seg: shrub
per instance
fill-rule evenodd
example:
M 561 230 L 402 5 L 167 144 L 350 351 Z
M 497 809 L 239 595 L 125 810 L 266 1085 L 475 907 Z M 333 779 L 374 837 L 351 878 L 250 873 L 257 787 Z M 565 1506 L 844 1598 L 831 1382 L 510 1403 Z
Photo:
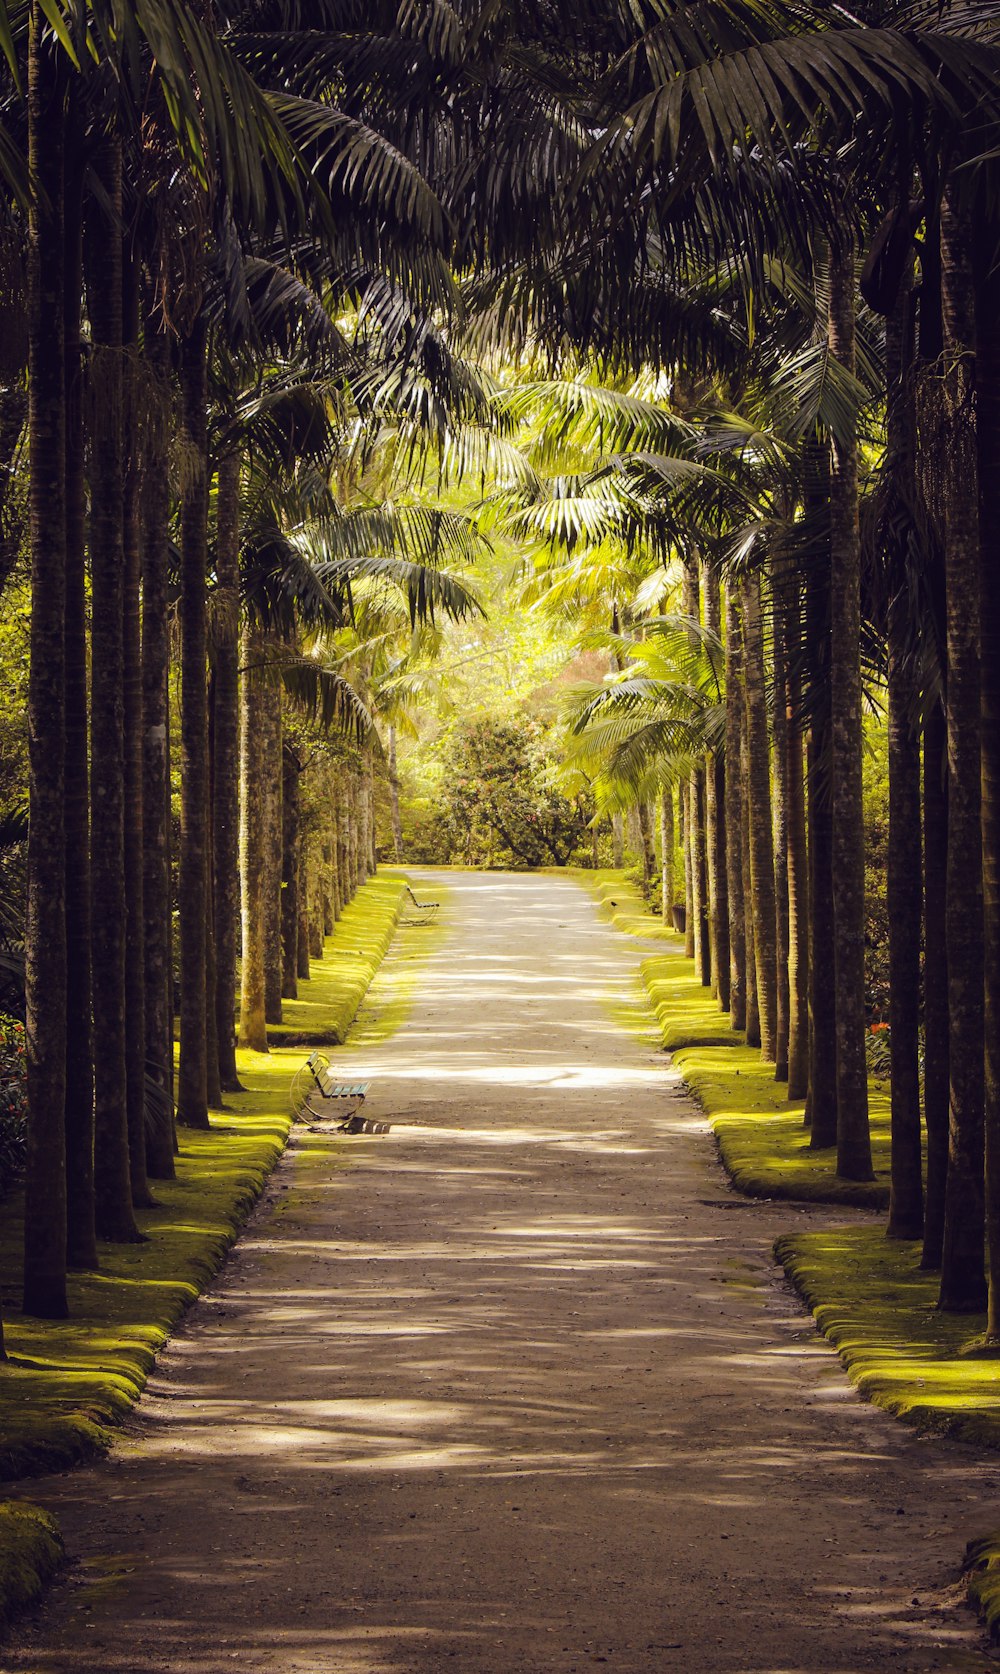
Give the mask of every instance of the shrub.
M 17 1019 L 0 1013 L 0 1196 L 21 1178 L 24 1169 L 27 1137 L 27 1104 L 24 1025 Z

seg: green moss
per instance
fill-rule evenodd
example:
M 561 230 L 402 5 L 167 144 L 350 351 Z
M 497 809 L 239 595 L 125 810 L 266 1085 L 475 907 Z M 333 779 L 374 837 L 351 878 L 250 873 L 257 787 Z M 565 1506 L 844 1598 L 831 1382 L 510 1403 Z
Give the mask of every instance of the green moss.
M 390 943 L 407 899 L 405 875 L 392 869 L 381 869 L 346 907 L 331 936 L 325 939 L 323 962 L 313 961 L 311 979 L 299 981 L 299 998 L 283 1001 L 283 1023 L 267 1027 L 269 1042 L 278 1045 L 342 1045 Z
M 25 1501 L 0 1503 L 0 1630 L 6 1629 L 18 1614 L 36 1602 L 63 1559 L 63 1547 L 56 1521 L 42 1509 Z
M 982 1621 L 987 1625 L 992 1643 L 1000 1642 L 1000 1533 L 993 1533 L 968 1542 L 963 1565 L 968 1601 L 976 1608 Z
M 640 968 L 646 993 L 655 1013 L 661 1040 L 714 1129 L 722 1162 L 737 1188 L 750 1196 L 848 1204 L 871 1208 L 886 1207 L 889 1196 L 889 1098 L 880 1084 L 871 1083 L 869 1096 L 875 1181 L 851 1182 L 837 1178 L 833 1151 L 812 1152 L 804 1122 L 804 1102 L 788 1100 L 786 1086 L 775 1081 L 772 1066 L 763 1062 L 757 1049 L 746 1047 L 744 1034 L 733 1031 L 711 994 L 696 977 L 692 961 L 684 955 L 682 938 L 651 918 L 637 890 L 618 872 L 577 873 L 602 903 L 602 912 L 616 927 L 632 935 L 653 936 L 665 943 L 663 950 L 643 960 Z
M 447 935 L 444 919 L 447 912 L 448 892 L 446 887 L 435 881 L 432 893 L 440 905 L 440 916 L 422 923 L 405 901 L 402 916 L 398 924 L 392 959 L 379 973 L 379 981 L 366 996 L 352 1028 L 351 1046 L 365 1048 L 378 1044 L 392 1035 L 406 1022 L 419 989 L 420 972 L 427 959 L 443 945 Z
M 881 1227 L 864 1226 L 783 1236 L 775 1245 L 775 1254 L 815 1316 L 818 1327 L 835 1345 L 856 1388 L 866 1398 L 910 1423 L 992 1447 L 1000 1447 L 1000 1379 L 997 1375 L 997 1357 L 962 1352 L 984 1322 L 976 1317 L 948 1314 L 937 1311 L 938 1275 L 921 1271 L 919 1245 L 886 1240 Z
M 290 1127 L 289 1086 L 302 1051 L 289 1046 L 262 1054 L 240 1051 L 237 1062 L 246 1093 L 231 1098 L 206 1132 L 181 1129 L 176 1181 L 154 1183 L 157 1208 L 138 1212 L 139 1227 L 150 1236 L 144 1245 L 102 1245 L 99 1272 L 69 1276 L 70 1319 L 54 1322 L 25 1318 L 19 1311 L 22 1207 L 16 1198 L 7 1202 L 0 1240 L 0 1270 L 5 1276 L 2 1299 L 8 1361 L 0 1367 L 0 1481 L 62 1468 L 105 1450 L 111 1428 L 121 1421 L 143 1388 L 157 1354 L 181 1316 L 217 1272 L 258 1197 L 285 1144 Z M 347 1032 L 346 1011 L 353 1017 L 389 944 L 405 890 L 402 876 L 384 874 L 366 884 L 327 942 L 327 958 L 312 982 L 341 1006 L 337 1025 Z M 379 1026 L 388 1034 L 400 1013 L 390 1010 Z

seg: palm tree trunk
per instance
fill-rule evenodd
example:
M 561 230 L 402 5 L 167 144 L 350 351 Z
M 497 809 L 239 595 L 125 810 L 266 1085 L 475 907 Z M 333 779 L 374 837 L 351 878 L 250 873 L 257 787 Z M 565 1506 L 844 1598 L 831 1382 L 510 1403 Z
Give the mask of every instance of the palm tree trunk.
M 282 986 L 282 998 L 298 998 L 298 936 L 300 881 L 299 858 L 300 803 L 299 788 L 300 762 L 291 744 L 286 741 L 283 748 L 282 809 L 283 860 L 281 894 Z
M 725 773 L 725 816 L 727 899 L 721 910 L 727 911 L 730 954 L 730 1019 L 733 1030 L 744 1030 L 747 1025 L 746 982 L 747 968 L 742 835 L 743 815 L 741 792 L 741 745 L 745 699 L 743 692 L 741 630 L 735 593 L 728 582 L 725 591 L 726 690 Z
M 240 935 L 239 862 L 239 717 L 240 453 L 234 450 L 226 452 L 219 463 L 217 482 L 214 635 L 213 719 L 215 747 L 213 769 L 213 884 L 216 953 L 215 1022 L 221 1087 L 224 1092 L 241 1091 L 235 1055 L 236 974 Z
M 746 964 L 746 1045 L 759 1048 L 761 1044 L 761 1028 L 758 998 L 756 942 L 751 879 L 750 787 L 751 779 L 749 743 L 745 705 L 741 735 L 740 774 L 741 783 L 740 806 L 741 811 L 740 828 L 744 915 L 744 937 Z
M 704 766 L 708 913 L 712 987 L 722 1011 L 728 1012 L 730 1007 L 730 962 L 726 830 L 725 780 L 725 751 L 708 751 Z M 706 628 L 722 639 L 722 612 L 720 582 L 717 574 L 708 566 L 703 565 L 703 583 Z
M 907 582 L 908 542 L 904 539 L 891 557 L 893 582 L 887 617 L 889 815 L 887 869 L 891 1077 L 891 1192 L 887 1236 L 894 1239 L 918 1239 L 923 1234 L 923 1201 L 919 1058 L 921 927 L 922 923 L 919 687 L 909 629 L 913 607 Z M 914 483 L 910 390 L 910 355 L 905 321 L 909 311 L 910 285 L 906 284 L 900 306 L 886 322 L 886 354 L 888 391 L 887 444 L 897 472 L 906 477 L 908 488 Z
M 400 803 L 400 787 L 397 762 L 397 738 L 395 725 L 388 728 L 388 766 L 391 807 L 391 816 L 394 846 L 394 857 L 397 864 L 401 863 L 403 857 Z
M 834 974 L 836 1003 L 837 1174 L 844 1179 L 867 1180 L 873 1178 L 868 1112 L 868 1084 L 865 1048 L 864 887 L 864 820 L 863 816 L 860 555 L 858 511 L 858 455 L 856 432 L 831 441 L 830 500 L 830 627 L 831 761 L 834 910 Z M 853 239 L 846 238 L 831 244 L 829 320 L 830 352 L 848 372 L 855 371 L 856 300 Z
M 948 846 L 946 881 L 946 926 L 949 998 L 950 1072 L 949 1158 L 939 1306 L 949 1312 L 979 1312 L 988 1305 L 984 1263 L 984 985 L 979 617 L 981 579 L 972 357 L 974 342 L 972 285 L 969 263 L 970 228 L 947 199 L 942 207 L 941 232 L 945 372 L 942 389 L 947 442 L 941 457 L 941 484 L 945 534 L 947 648 Z
M 750 894 L 754 933 L 756 990 L 759 1016 L 762 1057 L 771 1062 L 775 1061 L 777 1040 L 776 927 L 769 747 L 759 584 L 755 578 L 745 578 L 741 585 L 747 749 L 749 778 L 748 795 L 750 855 Z
M 786 857 L 788 900 L 788 979 L 789 1001 L 788 1044 L 788 1094 L 790 1101 L 806 1098 L 809 1080 L 808 982 L 808 862 L 801 726 L 801 707 L 799 593 L 798 579 L 790 570 L 781 578 L 783 605 L 781 624 L 784 649 L 786 709 L 784 735 L 787 850 Z
M 124 710 L 124 500 L 122 336 L 121 155 L 120 142 L 109 140 L 100 147 L 94 163 L 108 206 L 92 204 L 87 231 L 87 295 L 93 342 L 90 400 L 91 435 L 92 743 L 91 751 L 93 1012 L 95 1041 L 95 1186 L 98 1235 L 109 1239 L 132 1242 L 139 1237 L 133 1214 L 127 1113 L 124 787 L 125 783 Z
M 140 601 L 142 568 L 140 498 L 142 461 L 136 404 L 139 325 L 138 276 L 131 261 L 123 267 L 123 371 L 125 406 L 131 421 L 126 427 L 123 536 L 123 697 L 124 777 L 125 984 L 127 1120 L 132 1201 L 135 1206 L 153 1206 L 147 1171 L 145 1051 L 145 962 L 143 892 L 143 819 L 142 796 L 143 758 L 142 665 Z
M 662 920 L 671 929 L 673 925 L 672 911 L 674 899 L 675 847 L 675 828 L 673 790 L 670 786 L 661 790 L 660 809 Z
M 81 339 L 83 161 L 74 98 L 68 106 L 70 144 L 66 159 L 64 219 L 65 247 L 64 329 L 66 408 L 66 605 L 65 638 L 66 745 L 65 776 L 67 1000 L 66 1166 L 67 1176 L 67 1261 L 71 1268 L 92 1269 L 98 1267 L 94 1174 L 94 1079 L 91 986 L 90 843 L 85 452 Z
M 773 659 L 773 772 L 772 805 L 774 852 L 776 952 L 776 1037 L 775 1080 L 781 1082 L 788 1081 L 790 991 L 789 976 L 789 940 L 787 736 L 788 725 L 787 656 L 784 624 L 773 571 L 771 581 L 771 607 Z
M 217 969 L 215 944 L 214 849 L 215 745 L 213 723 L 214 713 L 213 676 L 210 672 L 208 677 L 206 704 L 208 727 L 208 778 L 205 817 L 206 843 L 205 983 L 206 1005 L 205 1035 L 206 1043 L 206 1084 L 209 1109 L 220 1109 L 223 1103 L 219 1059 L 216 1008 Z
M 695 923 L 692 854 L 692 824 L 690 816 L 691 789 L 690 780 L 685 780 L 680 789 L 685 921 L 685 957 L 695 959 Z
M 208 1080 L 206 934 L 209 906 L 208 810 L 209 806 L 207 664 L 207 478 L 206 473 L 207 327 L 200 317 L 182 345 L 182 381 L 185 427 L 190 447 L 189 480 L 182 499 L 181 526 L 181 827 L 178 891 L 180 943 L 180 1051 L 178 1089 L 178 1120 L 194 1128 L 208 1128 Z
M 984 916 L 984 1027 L 985 1045 L 984 1118 L 988 1291 L 987 1339 L 1000 1339 L 1000 567 L 995 536 L 1000 523 L 1000 288 L 993 266 L 991 251 L 982 271 L 976 305 L 977 351 L 976 373 L 981 523 L 981 581 L 980 604 L 982 734 L 982 824 Z
M 282 689 L 272 676 L 265 684 L 262 693 L 264 708 L 260 745 L 266 776 L 264 787 L 264 955 L 265 1011 L 267 1023 L 274 1025 L 282 1022 L 282 947 L 281 892 L 283 850 L 282 837 L 282 766 L 283 756 Z M 270 649 L 272 663 L 276 649 L 272 641 Z
M 26 1313 L 52 1319 L 66 1316 L 66 978 L 64 771 L 65 749 L 66 429 L 64 333 L 63 146 L 64 89 L 58 52 L 42 46 L 43 16 L 38 0 L 31 0 L 28 75 L 28 149 L 32 194 L 29 221 L 28 269 L 31 610 L 28 707 L 30 828 L 26 931 L 26 1042 L 29 1115 L 26 1183 L 23 1305 Z
M 926 1200 L 921 1267 L 931 1270 L 940 1269 L 943 1247 L 949 1142 L 949 1043 L 946 917 L 946 890 L 948 809 L 946 728 L 943 708 L 936 702 L 926 716 L 924 731 L 923 776 L 924 979 L 924 1110 L 926 1130 Z
M 241 913 L 241 970 L 239 1046 L 262 1052 L 268 1050 L 265 1013 L 266 823 L 265 803 L 267 778 L 273 767 L 264 748 L 266 709 L 263 636 L 249 625 L 243 631 L 241 643 L 239 817 L 239 850 Z
M 656 869 L 655 845 L 649 804 L 642 800 L 637 806 L 636 810 L 641 849 L 643 876 L 642 892 L 647 901 L 651 900 Z
M 143 756 L 142 769 L 145 1069 L 172 1105 L 173 1067 L 173 979 L 171 898 L 168 676 L 169 652 L 168 605 L 168 536 L 170 512 L 169 465 L 164 422 L 161 435 L 151 439 L 144 473 L 142 507 L 142 686 Z M 144 327 L 144 350 L 161 410 L 166 413 L 169 401 L 169 347 L 151 301 L 147 296 Z M 159 1121 L 147 1132 L 147 1165 L 154 1179 L 174 1177 L 175 1130 L 172 1118 Z

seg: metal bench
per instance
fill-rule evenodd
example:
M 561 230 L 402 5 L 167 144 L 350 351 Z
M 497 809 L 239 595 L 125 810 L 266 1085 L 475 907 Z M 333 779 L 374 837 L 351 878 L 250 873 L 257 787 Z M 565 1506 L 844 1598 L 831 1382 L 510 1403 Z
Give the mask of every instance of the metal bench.
M 337 1081 L 330 1069 L 329 1060 L 320 1053 L 314 1051 L 296 1072 L 291 1082 L 290 1101 L 294 1118 L 299 1121 L 322 1119 L 334 1119 L 346 1128 L 363 1105 L 370 1086 L 369 1082 Z
M 420 901 L 407 883 L 406 893 L 413 908 L 419 917 L 410 921 L 416 923 L 428 923 L 432 922 L 440 908 L 440 901 Z

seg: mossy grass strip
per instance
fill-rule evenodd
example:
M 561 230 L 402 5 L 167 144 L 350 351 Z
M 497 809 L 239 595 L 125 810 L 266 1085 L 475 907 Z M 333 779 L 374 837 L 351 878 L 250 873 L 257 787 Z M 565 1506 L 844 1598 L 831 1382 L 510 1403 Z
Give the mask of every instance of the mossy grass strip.
M 948 1314 L 935 1308 L 940 1276 L 920 1269 L 920 1244 L 886 1240 L 882 1226 L 854 1226 L 835 1230 L 785 1235 L 776 1242 L 775 1254 L 814 1315 L 818 1326 L 837 1349 L 859 1393 L 909 1423 L 991 1447 L 1000 1447 L 1000 1352 L 976 1352 L 975 1338 L 985 1328 L 985 1317 Z
M 1000 1642 L 1000 1532 L 995 1532 L 970 1541 L 967 1546 L 963 1566 L 969 1602 L 975 1607 L 988 1630 L 991 1641 L 995 1644 Z
M 63 1561 L 63 1545 L 55 1519 L 39 1507 L 25 1501 L 0 1502 L 0 1632 L 6 1630 L 17 1616 L 38 1601 L 46 1585 Z
M 804 1121 L 804 1101 L 789 1101 L 785 1084 L 775 1082 L 773 1066 L 763 1061 L 757 1048 L 747 1048 L 744 1034 L 734 1031 L 709 990 L 697 979 L 692 961 L 684 955 L 682 937 L 651 918 L 639 892 L 621 872 L 577 873 L 602 903 L 602 911 L 616 927 L 634 935 L 658 935 L 665 947 L 641 962 L 642 980 L 657 1019 L 660 1037 L 691 1092 L 711 1123 L 722 1161 L 736 1188 L 750 1196 L 839 1204 L 876 1209 L 887 1207 L 889 1196 L 889 1096 L 882 1083 L 870 1083 L 869 1099 L 875 1180 L 867 1183 L 838 1179 L 833 1150 L 813 1151 Z
M 325 943 L 323 962 L 313 961 L 311 978 L 299 982 L 299 998 L 282 1002 L 283 1023 L 267 1027 L 269 1042 L 276 1045 L 324 1046 L 342 1044 L 390 944 L 407 899 L 405 874 L 393 869 L 380 869 L 346 908 Z
M 181 1316 L 214 1276 L 246 1220 L 286 1142 L 290 1128 L 289 1087 L 302 1050 L 287 1046 L 262 1054 L 240 1051 L 237 1064 L 247 1093 L 231 1097 L 206 1132 L 181 1129 L 176 1181 L 154 1183 L 157 1207 L 137 1213 L 140 1226 L 149 1239 L 141 1245 L 102 1245 L 99 1272 L 70 1275 L 70 1319 L 56 1322 L 26 1318 L 19 1312 L 22 1206 L 17 1196 L 5 1202 L 0 1251 L 4 1279 L 2 1301 L 8 1361 L 0 1367 L 0 1481 L 61 1469 L 106 1450 L 112 1428 L 123 1420 L 143 1388 L 158 1352 Z M 405 887 L 401 873 L 378 876 L 363 887 L 327 942 L 327 957 L 312 981 L 353 1017 L 390 941 Z

